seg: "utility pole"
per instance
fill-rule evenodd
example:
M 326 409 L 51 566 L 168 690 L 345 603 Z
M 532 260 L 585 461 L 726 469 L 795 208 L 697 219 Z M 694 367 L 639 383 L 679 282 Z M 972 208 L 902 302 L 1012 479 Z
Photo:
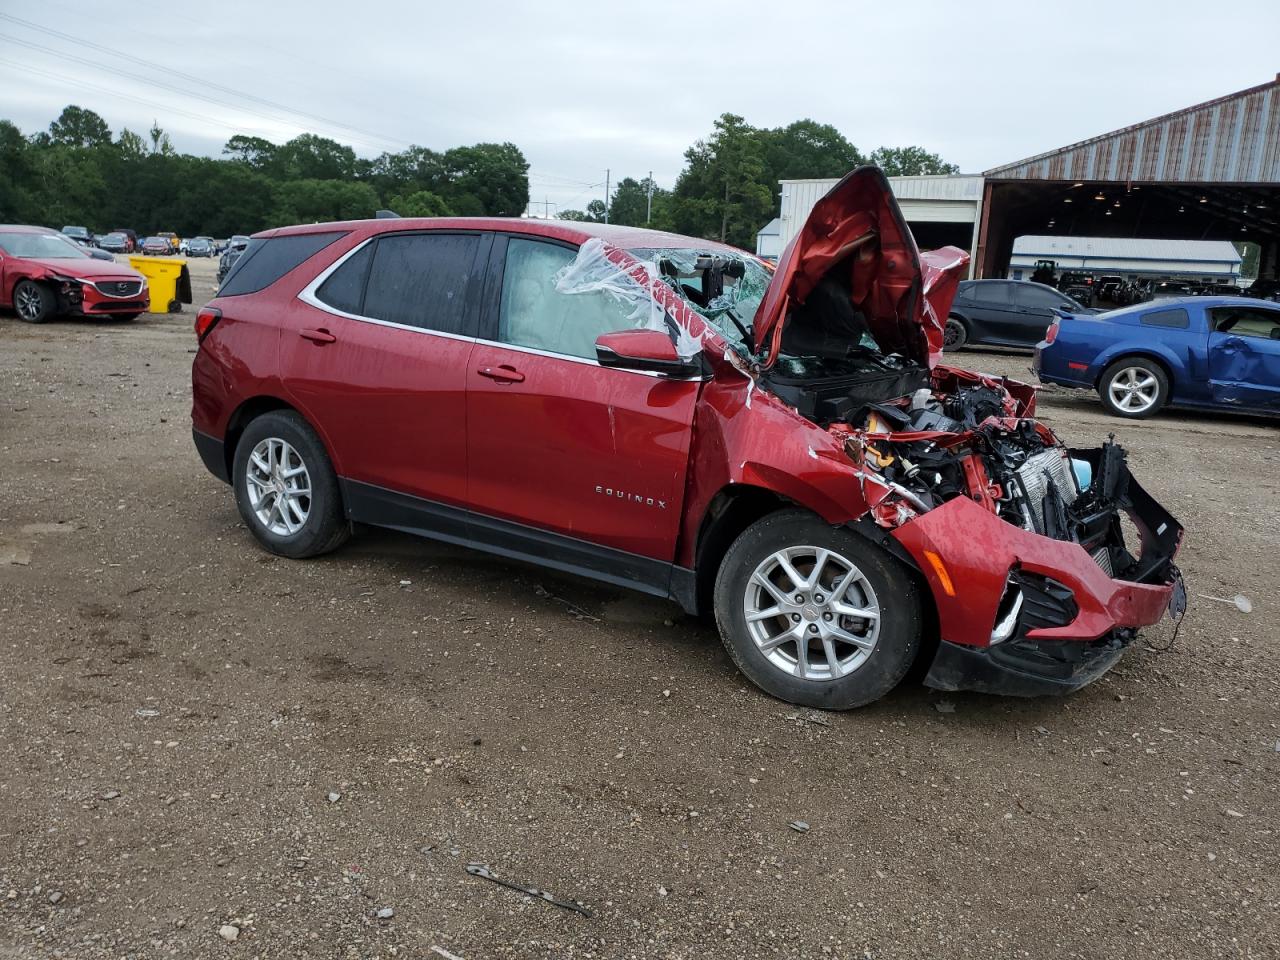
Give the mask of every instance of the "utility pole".
M 610 180 L 610 171 L 607 167 L 606 172 L 606 188 L 604 204 L 605 208 L 604 217 L 604 222 L 609 224 Z
M 649 225 L 651 218 L 652 200 L 653 186 L 652 171 L 650 170 L 648 174 L 647 183 L 647 197 L 646 220 L 646 225 Z

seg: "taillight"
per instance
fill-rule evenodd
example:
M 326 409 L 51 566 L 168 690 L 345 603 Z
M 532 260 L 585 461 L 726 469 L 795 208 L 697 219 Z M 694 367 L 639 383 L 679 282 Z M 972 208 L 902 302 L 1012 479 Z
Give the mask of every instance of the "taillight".
M 222 317 L 221 309 L 206 306 L 199 310 L 194 324 L 194 328 L 198 342 L 202 342 L 208 334 Z
M 1045 343 L 1049 345 L 1054 344 L 1059 331 L 1060 321 L 1056 319 L 1048 326 L 1045 335 Z

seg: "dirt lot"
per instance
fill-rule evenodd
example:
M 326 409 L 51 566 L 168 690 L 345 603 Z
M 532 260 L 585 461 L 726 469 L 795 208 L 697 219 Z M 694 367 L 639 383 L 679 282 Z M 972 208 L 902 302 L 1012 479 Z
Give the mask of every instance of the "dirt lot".
M 1044 417 L 1071 442 L 1096 441 L 1112 430 L 1131 451 L 1136 472 L 1190 529 L 1182 560 L 1193 605 L 1174 646 L 1168 625 L 1152 629 L 1105 680 L 1067 700 L 1017 701 L 904 687 L 878 706 L 841 715 L 800 712 L 744 686 L 713 632 L 663 603 L 393 534 L 365 533 L 333 557 L 298 564 L 265 556 L 241 526 L 229 490 L 204 472 L 189 439 L 189 365 L 194 345 L 189 312 L 120 324 L 0 322 L 0 957 L 704 957 L 1280 957 L 1280 626 L 1277 426 L 1263 421 L 1177 414 L 1136 425 L 1105 417 L 1095 398 L 1052 391 L 1041 400 Z M 467 875 L 469 861 L 591 908 L 590 919 Z M 1024 373 L 1027 356 L 971 352 L 968 366 Z M 1239 594 L 1252 600 L 1252 613 L 1200 597 Z M 198 299 L 211 293 L 208 261 L 195 263 Z

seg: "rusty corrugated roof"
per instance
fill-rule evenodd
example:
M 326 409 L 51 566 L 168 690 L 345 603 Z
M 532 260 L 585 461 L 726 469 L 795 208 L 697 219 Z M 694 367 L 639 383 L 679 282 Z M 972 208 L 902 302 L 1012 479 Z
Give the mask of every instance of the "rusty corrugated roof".
M 1277 80 L 1024 160 L 988 170 L 985 175 L 988 179 L 1137 182 L 1280 183 L 1280 75 Z

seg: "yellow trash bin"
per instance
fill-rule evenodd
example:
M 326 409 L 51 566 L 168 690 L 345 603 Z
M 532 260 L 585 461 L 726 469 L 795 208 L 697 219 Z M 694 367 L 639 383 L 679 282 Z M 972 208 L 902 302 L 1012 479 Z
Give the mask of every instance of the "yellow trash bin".
M 149 313 L 168 313 L 181 312 L 182 304 L 192 304 L 192 294 L 189 270 L 185 261 L 178 258 L 143 256 L 130 256 L 129 263 L 147 278 L 150 295 Z

